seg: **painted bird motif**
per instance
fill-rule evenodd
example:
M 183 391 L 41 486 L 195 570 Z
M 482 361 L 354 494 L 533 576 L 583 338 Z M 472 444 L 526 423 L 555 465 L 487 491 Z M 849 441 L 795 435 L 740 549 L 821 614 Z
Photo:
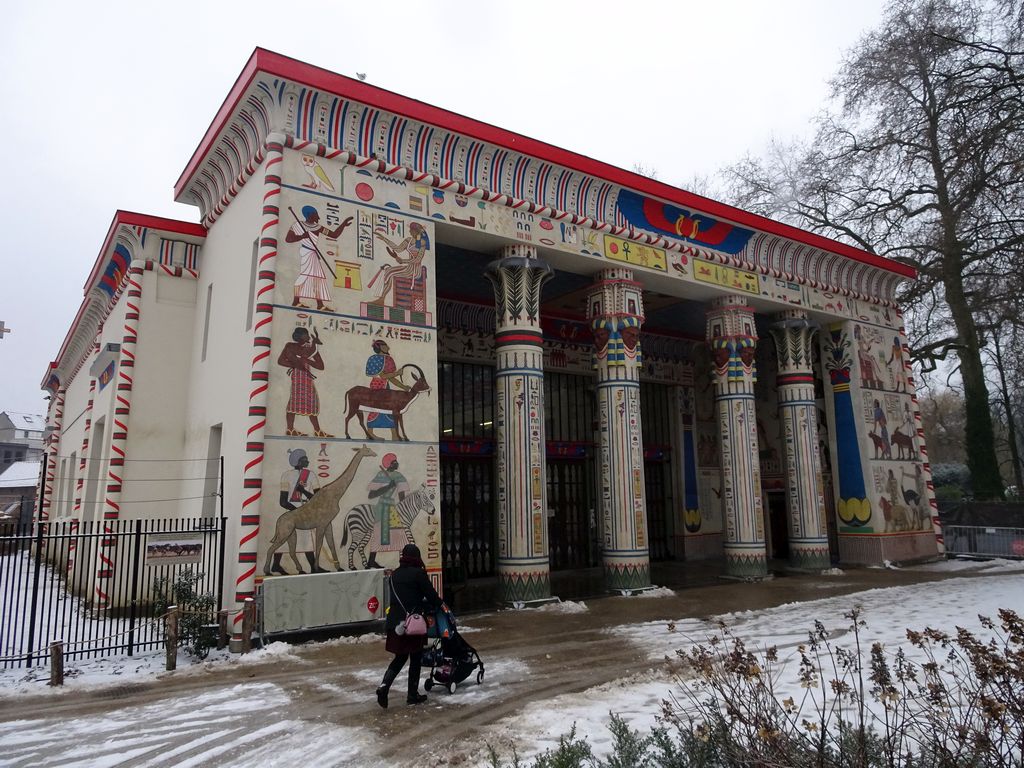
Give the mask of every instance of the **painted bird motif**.
M 318 191 L 321 187 L 325 187 L 330 191 L 334 193 L 335 189 L 328 176 L 312 155 L 302 155 L 302 161 L 303 169 L 309 177 L 309 183 L 305 183 L 301 186 Z

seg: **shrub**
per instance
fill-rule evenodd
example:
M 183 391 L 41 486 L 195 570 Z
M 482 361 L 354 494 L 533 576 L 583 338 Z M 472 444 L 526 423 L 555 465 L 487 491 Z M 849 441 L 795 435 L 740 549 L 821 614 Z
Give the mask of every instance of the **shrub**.
M 755 766 L 799 768 L 990 768 L 1024 765 L 1024 620 L 1011 610 L 1000 610 L 998 622 L 978 616 L 990 637 L 985 641 L 962 627 L 952 634 L 933 629 L 907 632 L 907 639 L 924 661 L 914 663 L 901 649 L 890 655 L 879 643 L 862 648 L 863 621 L 858 607 L 847 615 L 853 647 L 834 646 L 830 633 L 819 621 L 797 651 L 799 696 L 785 696 L 775 689 L 779 679 L 779 656 L 775 647 L 754 653 L 722 623 L 719 634 L 666 660 L 681 682 L 679 694 L 664 702 L 658 724 L 646 737 L 632 730 L 617 715 L 611 715 L 612 753 L 605 761 L 594 757 L 587 743 L 576 738 L 575 726 L 554 751 L 547 751 L 530 764 L 532 768 L 751 768 Z M 512 768 L 526 768 L 514 748 Z M 502 768 L 494 749 L 490 750 L 493 768 Z
M 203 631 L 203 627 L 212 619 L 217 601 L 212 593 L 197 593 L 197 587 L 204 577 L 203 573 L 185 569 L 173 581 L 166 577 L 159 577 L 153 584 L 155 616 L 159 617 L 166 613 L 169 606 L 176 605 L 180 609 L 179 626 L 179 643 L 189 655 L 197 659 L 205 659 L 211 648 L 215 646 L 217 640 Z

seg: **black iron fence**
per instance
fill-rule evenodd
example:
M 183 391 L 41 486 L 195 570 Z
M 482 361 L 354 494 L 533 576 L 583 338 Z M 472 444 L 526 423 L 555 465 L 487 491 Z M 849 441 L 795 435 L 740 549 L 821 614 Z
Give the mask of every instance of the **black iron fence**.
M 164 647 L 163 624 L 153 619 L 158 585 L 188 579 L 197 593 L 214 595 L 218 610 L 223 604 L 224 534 L 226 517 L 211 518 L 124 520 L 82 522 L 63 520 L 36 526 L 0 526 L 0 667 L 30 666 L 48 662 L 49 644 L 62 640 L 66 659 L 128 654 Z

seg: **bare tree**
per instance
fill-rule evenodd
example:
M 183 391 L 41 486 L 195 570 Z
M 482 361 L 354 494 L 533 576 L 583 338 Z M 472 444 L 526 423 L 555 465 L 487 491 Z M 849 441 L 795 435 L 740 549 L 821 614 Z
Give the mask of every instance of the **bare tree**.
M 1020 255 L 1024 242 L 1024 107 L 1022 96 L 1021 8 L 1018 0 L 892 0 L 882 23 L 850 52 L 833 83 L 836 106 L 822 116 L 817 135 L 809 145 L 774 146 L 765 159 L 749 158 L 730 169 L 736 203 L 784 219 L 914 266 L 921 279 L 907 285 L 901 298 L 907 305 L 913 356 L 926 370 L 949 358 L 956 360 L 965 401 L 967 457 L 976 496 L 986 499 L 1003 495 L 981 348 L 987 330 L 981 311 L 1022 292 Z

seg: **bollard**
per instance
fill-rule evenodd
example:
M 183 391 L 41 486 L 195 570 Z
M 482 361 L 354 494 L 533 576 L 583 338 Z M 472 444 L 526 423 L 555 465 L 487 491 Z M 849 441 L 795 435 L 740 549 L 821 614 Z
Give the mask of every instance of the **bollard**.
M 250 652 L 252 648 L 251 638 L 255 617 L 255 601 L 251 598 L 246 598 L 244 602 L 243 612 L 241 645 L 242 644 L 241 652 L 246 653 Z
M 64 667 L 63 640 L 59 640 L 51 643 L 49 647 L 50 651 L 50 686 L 62 686 L 64 681 Z
M 223 650 L 228 644 L 228 612 L 223 610 L 218 611 L 218 629 L 217 650 Z
M 176 669 L 177 648 L 178 644 L 179 634 L 178 620 L 179 616 L 179 610 L 177 606 L 173 605 L 168 607 L 168 610 L 165 621 L 165 641 L 166 659 L 165 670 L 172 671 Z

